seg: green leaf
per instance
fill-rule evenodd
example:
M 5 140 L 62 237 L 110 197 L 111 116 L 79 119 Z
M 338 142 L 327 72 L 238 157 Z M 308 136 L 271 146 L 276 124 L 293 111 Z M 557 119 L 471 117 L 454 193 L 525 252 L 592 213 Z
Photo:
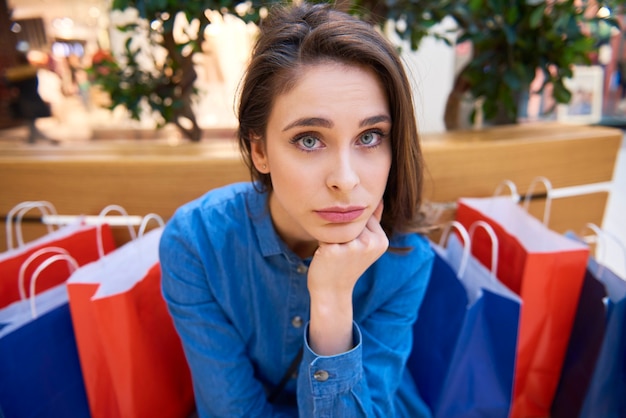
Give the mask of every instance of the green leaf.
M 474 12 L 479 10 L 484 7 L 483 1 L 481 0 L 469 0 L 468 4 L 469 6 L 469 10 Z
M 129 6 L 130 8 L 129 1 L 127 0 L 114 0 L 111 6 L 111 9 L 114 10 L 123 10 L 128 8 Z
M 508 25 L 504 25 L 502 29 L 505 35 L 507 43 L 510 45 L 514 45 L 517 41 L 517 33 L 514 27 Z
M 545 3 L 542 3 L 535 8 L 534 8 L 529 17 L 529 22 L 530 28 L 535 29 L 537 29 L 542 21 L 543 17 L 544 17 L 546 5 Z
M 557 102 L 565 104 L 569 103 L 571 99 L 572 95 L 570 91 L 566 88 L 562 80 L 556 80 L 553 85 L 553 96 Z

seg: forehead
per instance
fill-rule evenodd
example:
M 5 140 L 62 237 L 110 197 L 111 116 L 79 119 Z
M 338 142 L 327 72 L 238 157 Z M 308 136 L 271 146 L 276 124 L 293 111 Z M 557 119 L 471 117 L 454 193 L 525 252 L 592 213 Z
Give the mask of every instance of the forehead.
M 325 85 L 324 79 L 330 77 L 337 73 L 345 73 L 350 75 L 361 74 L 366 74 L 382 87 L 382 81 L 380 77 L 372 68 L 356 63 L 347 63 L 328 59 L 309 63 L 301 63 L 296 67 L 288 72 L 282 81 L 282 86 L 279 86 L 278 95 L 289 93 L 293 89 L 304 83 L 309 83 L 320 82 Z
M 272 113 L 279 110 L 294 112 L 301 110 L 314 110 L 319 112 L 345 110 L 384 113 L 389 113 L 389 105 L 386 91 L 378 75 L 372 70 L 363 66 L 332 62 L 323 62 L 315 64 L 303 65 L 294 70 L 290 82 L 282 84 L 283 90 L 276 95 L 272 108 Z M 353 106 L 347 109 L 341 109 L 341 106 Z

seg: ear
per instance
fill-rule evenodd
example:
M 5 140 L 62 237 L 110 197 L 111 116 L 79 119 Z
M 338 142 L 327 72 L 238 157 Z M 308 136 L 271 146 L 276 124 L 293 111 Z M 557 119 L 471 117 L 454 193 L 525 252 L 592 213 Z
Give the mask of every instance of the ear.
M 251 151 L 251 157 L 254 165 L 257 171 L 263 174 L 268 174 L 270 171 L 267 154 L 266 150 L 265 143 L 260 137 L 255 137 L 250 139 Z

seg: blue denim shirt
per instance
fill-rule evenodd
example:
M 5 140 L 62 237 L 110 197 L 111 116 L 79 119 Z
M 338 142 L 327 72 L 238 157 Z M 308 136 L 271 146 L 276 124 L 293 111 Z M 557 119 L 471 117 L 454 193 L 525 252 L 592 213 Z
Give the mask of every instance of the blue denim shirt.
M 307 286 L 307 270 L 311 259 L 301 259 L 282 242 L 274 229 L 268 209 L 268 194 L 255 191 L 251 183 L 238 183 L 213 191 L 179 208 L 165 228 L 160 245 L 163 293 L 181 339 L 192 374 L 199 417 L 370 417 L 425 416 L 429 415 L 405 366 L 412 344 L 412 328 L 430 276 L 433 254 L 426 240 L 414 233 L 391 238 L 391 246 L 412 247 L 410 252 L 402 254 L 387 252 L 368 269 L 358 281 L 353 292 L 354 348 L 347 352 L 332 356 L 319 356 L 310 349 L 306 339 L 310 304 Z M 290 379 L 280 399 L 272 404 L 267 401 L 267 395 L 279 382 L 299 350 L 304 346 L 304 351 L 297 375 Z

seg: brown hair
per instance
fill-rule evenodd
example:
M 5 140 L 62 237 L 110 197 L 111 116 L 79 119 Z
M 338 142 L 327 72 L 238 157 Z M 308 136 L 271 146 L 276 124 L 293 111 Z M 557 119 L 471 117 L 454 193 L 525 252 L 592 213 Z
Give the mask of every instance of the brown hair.
M 275 97 L 286 92 L 296 84 L 302 66 L 328 61 L 338 62 L 372 69 L 380 79 L 387 95 L 392 119 L 391 139 L 392 153 L 392 163 L 384 197 L 384 210 L 381 224 L 388 235 L 396 231 L 405 232 L 415 230 L 421 226 L 420 212 L 422 188 L 423 164 L 414 112 L 410 85 L 396 50 L 373 26 L 352 16 L 334 9 L 328 4 L 304 4 L 288 6 L 274 6 L 260 25 L 260 35 L 253 50 L 251 59 L 241 86 L 238 114 L 239 122 L 239 143 L 244 160 L 249 168 L 253 180 L 258 181 L 265 190 L 272 190 L 270 175 L 257 172 L 251 157 L 251 141 L 264 140 L 268 121 Z

